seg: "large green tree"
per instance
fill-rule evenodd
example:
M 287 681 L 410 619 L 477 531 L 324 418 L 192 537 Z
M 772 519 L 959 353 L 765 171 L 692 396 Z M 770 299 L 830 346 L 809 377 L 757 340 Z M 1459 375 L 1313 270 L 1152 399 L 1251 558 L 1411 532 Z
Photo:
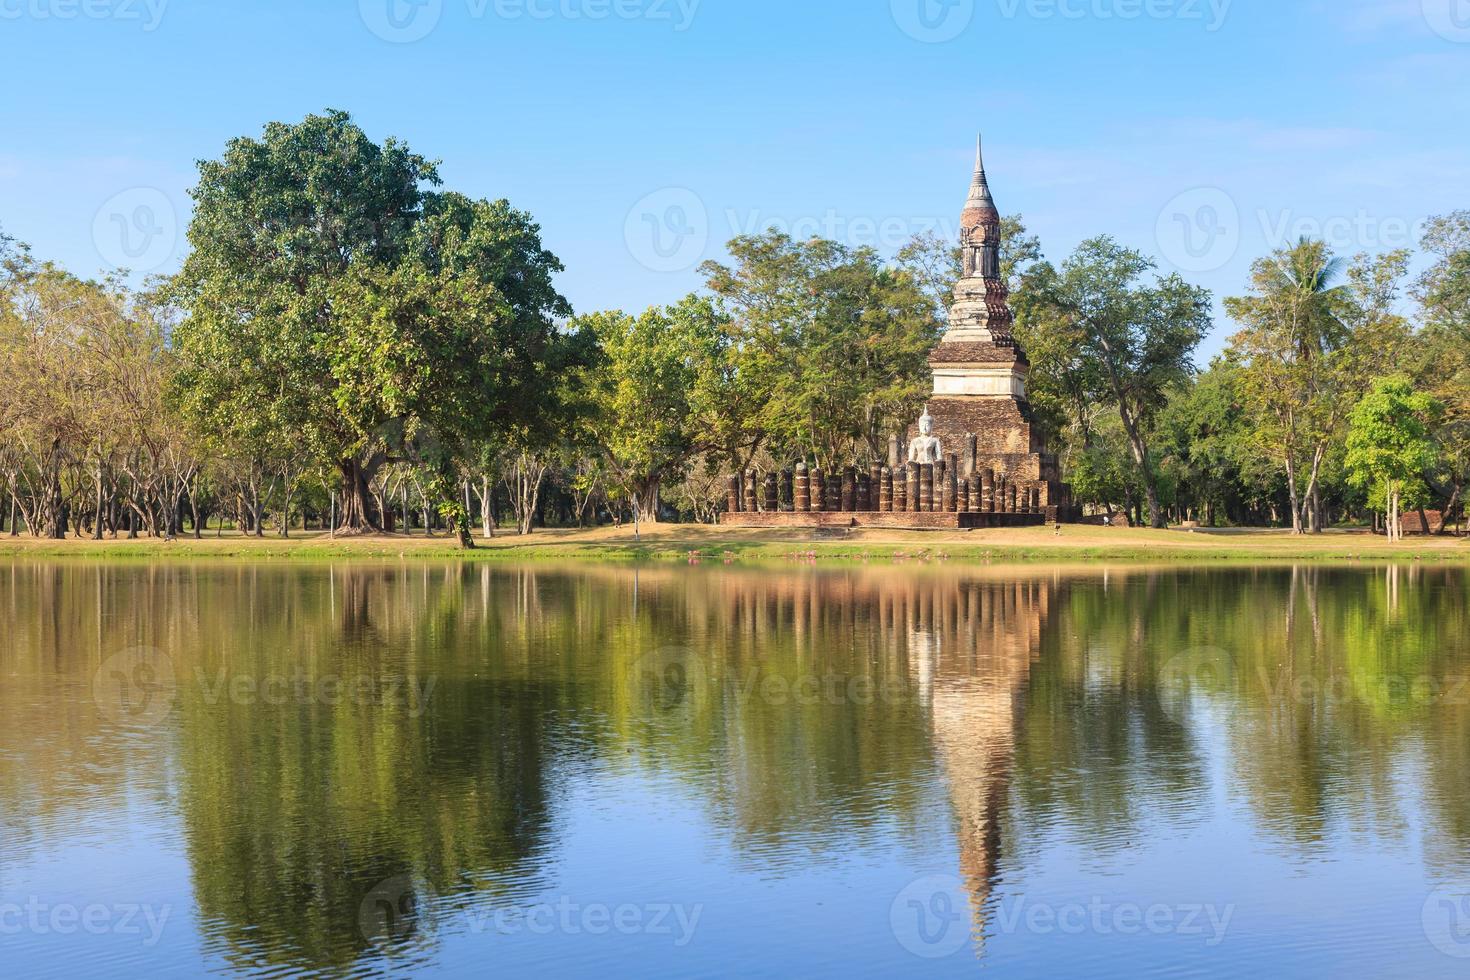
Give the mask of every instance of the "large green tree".
M 1241 389 L 1256 421 L 1255 434 L 1259 448 L 1277 460 L 1286 478 L 1294 533 L 1320 528 L 1318 493 L 1324 463 L 1338 436 L 1345 413 L 1353 402 L 1349 353 L 1354 305 L 1353 287 L 1344 278 L 1348 263 L 1333 254 L 1324 242 L 1304 239 L 1253 264 L 1250 295 L 1226 299 L 1226 309 L 1244 328 L 1231 338 L 1231 348 L 1242 364 Z
M 576 324 L 596 340 L 600 360 L 586 372 L 586 389 L 594 406 L 585 423 L 591 428 L 591 441 L 607 459 L 612 492 L 632 501 L 635 520 L 658 521 L 661 484 L 681 473 L 698 450 L 709 447 L 708 434 L 693 423 L 701 372 L 717 362 L 724 321 L 709 299 L 691 296 L 671 308 L 652 308 L 635 317 L 614 310 L 579 317 Z
M 1415 379 L 1441 402 L 1445 409 L 1434 431 L 1439 448 L 1440 472 L 1434 475 L 1437 490 L 1446 498 L 1446 521 L 1463 506 L 1464 488 L 1470 480 L 1470 211 L 1460 211 L 1430 220 L 1421 245 L 1432 261 L 1412 290 L 1422 308 L 1424 325 L 1411 352 Z
M 476 201 L 431 190 L 440 183 L 436 165 L 393 139 L 377 145 L 342 112 L 330 111 L 295 124 L 271 123 L 260 137 L 232 139 L 221 159 L 202 162 L 189 235 L 192 249 L 175 283 L 174 296 L 187 313 L 175 336 L 182 360 L 179 389 L 188 410 L 215 430 L 258 440 L 286 430 L 299 433 L 316 458 L 338 469 L 342 486 L 344 527 L 358 532 L 383 527 L 369 484 L 382 466 L 432 445 L 433 470 L 448 476 L 447 457 L 464 443 L 533 419 L 545 409 L 546 379 L 567 357 L 556 322 L 571 311 L 551 282 L 561 263 L 543 247 L 534 221 L 505 202 Z M 451 515 L 464 540 L 468 535 L 462 515 Z
M 848 460 L 855 448 L 875 460 L 885 457 L 887 435 L 906 425 L 930 388 L 927 356 L 942 330 L 932 301 L 909 270 L 885 265 L 872 249 L 853 249 L 822 238 L 799 242 L 777 231 L 730 241 L 731 264 L 706 263 L 702 270 L 734 332 L 731 357 L 748 382 L 764 393 L 764 410 L 750 420 L 775 458 L 809 458 L 829 467 Z
M 1059 268 L 1046 261 L 1035 266 L 1027 276 L 1016 305 L 1023 330 L 1030 336 L 1048 336 L 1051 350 L 1065 353 L 1065 365 L 1050 364 L 1046 349 L 1029 352 L 1041 370 L 1057 375 L 1068 373 L 1086 386 L 1084 392 L 1115 407 L 1144 493 L 1150 525 L 1162 528 L 1164 519 L 1149 441 L 1151 428 L 1170 391 L 1186 382 L 1193 373 L 1192 354 L 1211 325 L 1209 291 L 1190 285 L 1176 275 L 1149 278 L 1156 266 L 1152 260 L 1104 235 L 1084 242 Z
M 1443 407 L 1431 396 L 1415 389 L 1413 382 L 1405 375 L 1379 379 L 1351 412 L 1347 442 L 1346 464 L 1351 481 L 1369 492 L 1370 504 L 1385 512 L 1389 540 L 1399 540 L 1403 536 L 1401 513 L 1403 507 L 1421 503 L 1429 491 L 1422 477 L 1435 463 L 1436 451 L 1430 431 Z

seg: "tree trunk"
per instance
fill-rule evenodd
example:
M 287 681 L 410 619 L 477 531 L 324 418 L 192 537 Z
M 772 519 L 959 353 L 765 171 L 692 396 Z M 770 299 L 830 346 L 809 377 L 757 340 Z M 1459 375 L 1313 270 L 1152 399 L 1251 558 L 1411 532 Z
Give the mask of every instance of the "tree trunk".
M 1162 529 L 1167 525 L 1160 505 L 1156 486 L 1151 472 L 1148 448 L 1129 412 L 1125 409 L 1119 409 L 1134 459 L 1140 470 L 1140 478 L 1143 485 L 1148 513 L 1149 526 L 1155 529 Z
M 656 477 L 646 481 L 640 489 L 638 495 L 638 518 L 643 523 L 656 525 L 660 523 L 659 506 L 661 487 L 661 480 Z
M 1297 482 L 1295 460 L 1293 453 L 1288 452 L 1286 458 L 1286 470 L 1289 499 L 1289 509 L 1291 513 L 1292 525 L 1292 533 L 1299 535 L 1304 533 L 1302 523 L 1302 503 Z
M 494 486 L 489 476 L 483 476 L 479 495 L 481 502 L 484 536 L 488 539 L 495 537 L 494 504 Z
M 1437 535 L 1442 536 L 1447 535 L 1451 526 L 1451 520 L 1455 516 L 1462 490 L 1462 486 L 1456 485 L 1442 513 L 1441 527 Z
M 342 508 L 338 523 L 338 531 L 347 534 L 362 534 L 381 531 L 380 519 L 375 509 L 367 475 L 356 458 L 339 461 L 338 467 L 342 482 Z
M 103 539 L 104 484 L 103 471 L 99 464 L 96 471 L 96 518 L 92 536 L 93 540 L 99 541 Z

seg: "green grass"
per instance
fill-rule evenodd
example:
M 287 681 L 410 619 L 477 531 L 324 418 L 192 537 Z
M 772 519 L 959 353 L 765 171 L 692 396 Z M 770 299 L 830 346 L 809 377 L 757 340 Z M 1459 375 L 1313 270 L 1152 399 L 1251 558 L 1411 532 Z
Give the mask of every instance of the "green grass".
M 528 538 L 501 535 L 471 551 L 460 550 L 450 538 L 397 537 L 331 538 L 316 532 L 287 539 L 231 536 L 173 540 L 38 540 L 26 537 L 0 537 L 0 555 L 23 558 L 210 561 L 442 560 L 484 562 L 688 562 L 693 555 L 705 563 L 776 564 L 797 560 L 842 563 L 868 561 L 941 560 L 968 563 L 1082 563 L 1100 561 L 1139 563 L 1239 563 L 1384 561 L 1470 562 L 1470 538 L 1414 538 L 1397 545 L 1367 534 L 1335 532 L 1306 538 L 1268 531 L 1198 532 L 1066 527 L 1059 537 L 1049 527 L 955 533 L 865 531 L 845 540 L 815 540 L 809 532 L 734 531 L 705 527 L 663 525 L 650 529 L 636 542 L 628 528 L 585 531 L 540 531 Z

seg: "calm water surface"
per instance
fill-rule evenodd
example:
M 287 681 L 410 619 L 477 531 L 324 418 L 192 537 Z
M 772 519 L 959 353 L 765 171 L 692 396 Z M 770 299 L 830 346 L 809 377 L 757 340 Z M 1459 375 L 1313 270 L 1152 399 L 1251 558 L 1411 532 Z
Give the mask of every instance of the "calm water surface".
M 6 975 L 470 975 L 634 976 L 1073 975 L 1466 976 L 1470 961 L 1470 581 L 1464 569 L 1303 567 L 1253 571 L 861 567 L 849 570 L 607 569 L 442 565 L 180 566 L 14 563 L 0 568 L 0 967 Z

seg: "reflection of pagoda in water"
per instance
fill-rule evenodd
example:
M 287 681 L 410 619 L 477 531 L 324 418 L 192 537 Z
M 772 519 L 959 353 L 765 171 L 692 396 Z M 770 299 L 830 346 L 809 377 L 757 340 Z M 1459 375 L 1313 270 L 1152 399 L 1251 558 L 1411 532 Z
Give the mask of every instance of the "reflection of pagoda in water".
M 947 777 L 956 823 L 961 878 L 971 906 L 971 921 L 977 946 L 983 942 L 987 905 L 997 878 L 1000 849 L 1000 821 L 1009 791 L 1021 698 L 1041 643 L 1041 633 L 1049 613 L 1049 582 L 1029 581 L 967 583 L 919 605 L 929 613 L 911 624 L 910 661 L 930 706 L 935 744 Z

